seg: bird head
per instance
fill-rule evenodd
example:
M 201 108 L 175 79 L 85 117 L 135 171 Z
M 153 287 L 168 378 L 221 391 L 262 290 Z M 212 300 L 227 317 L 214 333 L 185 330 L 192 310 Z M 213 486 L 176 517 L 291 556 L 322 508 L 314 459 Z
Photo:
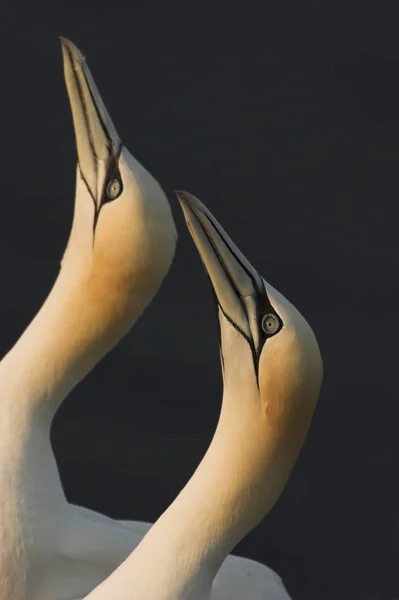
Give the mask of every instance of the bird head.
M 228 397 L 230 415 L 229 428 L 235 419 L 240 424 L 248 415 L 252 424 L 257 424 L 250 431 L 268 430 L 268 441 L 272 437 L 284 440 L 297 453 L 305 438 L 318 397 L 322 379 L 322 361 L 315 335 L 306 320 L 289 301 L 263 278 L 244 256 L 211 213 L 202 202 L 187 192 L 177 192 L 188 227 L 211 282 L 215 298 L 220 329 L 220 348 L 224 385 L 224 397 Z
M 96 302 L 106 298 L 111 302 L 109 309 L 119 308 L 123 312 L 127 302 L 133 303 L 135 308 L 144 307 L 154 295 L 167 272 L 174 255 L 177 235 L 170 207 L 165 195 L 157 181 L 130 153 L 122 142 L 101 97 L 84 57 L 72 42 L 61 37 L 64 65 L 64 74 L 72 112 L 78 158 L 74 220 L 68 246 L 63 259 L 62 269 L 75 279 L 81 270 L 88 283 L 88 293 L 92 292 Z

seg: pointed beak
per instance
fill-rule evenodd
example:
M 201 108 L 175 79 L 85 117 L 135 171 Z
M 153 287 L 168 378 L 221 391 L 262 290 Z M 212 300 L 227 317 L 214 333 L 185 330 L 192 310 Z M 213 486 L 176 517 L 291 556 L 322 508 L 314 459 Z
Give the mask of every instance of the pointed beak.
M 263 280 L 230 238 L 215 218 L 199 199 L 186 192 L 178 191 L 176 193 L 182 207 L 187 225 L 212 284 L 218 304 L 225 315 L 241 332 L 257 346 L 259 342 L 259 303 L 263 304 L 268 300 Z
M 64 63 L 64 74 L 72 112 L 80 171 L 94 200 L 99 204 L 104 174 L 110 160 L 119 154 L 121 146 L 120 139 L 102 100 L 90 71 L 82 54 L 74 44 L 65 38 L 61 38 Z

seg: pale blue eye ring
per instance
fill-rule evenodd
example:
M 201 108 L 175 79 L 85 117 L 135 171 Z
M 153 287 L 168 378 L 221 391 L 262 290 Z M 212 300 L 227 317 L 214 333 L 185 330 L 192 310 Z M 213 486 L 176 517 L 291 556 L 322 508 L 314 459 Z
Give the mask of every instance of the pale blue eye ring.
M 280 325 L 280 323 L 278 319 L 274 314 L 270 313 L 263 315 L 263 317 L 261 323 L 262 329 L 267 335 L 271 335 L 275 334 L 278 330 Z
M 117 179 L 112 179 L 107 185 L 106 189 L 106 193 L 109 199 L 112 200 L 116 199 L 119 195 L 121 191 L 121 184 L 119 180 Z

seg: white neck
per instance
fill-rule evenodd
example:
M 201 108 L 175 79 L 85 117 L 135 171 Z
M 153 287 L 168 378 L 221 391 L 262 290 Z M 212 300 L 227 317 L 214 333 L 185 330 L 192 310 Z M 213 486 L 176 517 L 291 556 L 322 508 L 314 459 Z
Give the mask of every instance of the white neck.
M 58 543 L 56 538 L 62 515 L 67 506 L 58 471 L 50 443 L 50 429 L 52 420 L 63 399 L 72 389 L 117 342 L 129 329 L 154 294 L 163 277 L 157 276 L 145 289 L 145 295 L 136 292 L 144 275 L 139 270 L 128 279 L 118 276 L 117 269 L 107 268 L 106 261 L 93 261 L 89 253 L 81 257 L 73 232 L 60 274 L 49 296 L 37 315 L 16 344 L 0 363 L 0 497 L 2 501 L 2 516 L 0 520 L 0 586 L 15 577 L 22 586 L 24 567 L 22 563 L 30 545 L 35 546 L 32 556 L 36 560 L 40 554 L 39 542 L 49 548 Z M 11 587 L 6 597 L 22 597 Z M 16 563 L 19 570 L 15 573 Z
M 97 600 L 113 597 L 122 600 L 206 600 L 209 596 L 213 580 L 223 561 L 233 548 L 250 530 L 256 526 L 273 505 L 285 484 L 295 459 L 292 452 L 281 452 L 282 444 L 270 430 L 258 404 L 249 403 L 244 411 L 238 408 L 243 405 L 242 398 L 228 397 L 225 392 L 220 420 L 213 440 L 205 456 L 191 479 L 176 499 L 154 525 L 129 558 L 95 591 L 88 597 Z

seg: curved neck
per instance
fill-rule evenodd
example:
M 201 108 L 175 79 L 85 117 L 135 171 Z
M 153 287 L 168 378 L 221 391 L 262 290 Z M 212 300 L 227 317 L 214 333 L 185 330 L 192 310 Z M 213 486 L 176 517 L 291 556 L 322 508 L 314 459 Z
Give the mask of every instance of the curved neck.
M 137 548 L 119 569 L 90 596 L 93 600 L 104 600 L 109 597 L 116 597 L 120 600 L 137 600 L 144 597 L 148 600 L 206 600 L 209 596 L 213 580 L 223 561 L 235 546 L 250 530 L 254 528 L 271 508 L 282 491 L 295 460 L 295 452 L 286 452 L 281 440 L 269 429 L 259 403 L 253 403 L 246 413 L 235 410 L 239 404 L 235 398 L 228 398 L 225 394 L 221 416 L 214 438 L 205 456 L 191 479 L 172 504 L 153 526 Z
M 71 390 L 118 341 L 140 313 L 143 307 L 134 295 L 118 293 L 114 280 L 102 268 L 100 272 L 88 261 L 73 265 L 69 260 L 65 260 L 58 278 L 49 296 L 36 316 L 16 344 L 0 363 L 0 494 L 7 519 L 0 520 L 0 541 L 6 558 L 9 552 L 11 566 L 16 547 L 25 547 L 28 540 L 35 539 L 36 545 L 57 543 L 47 532 L 49 522 L 58 521 L 67 509 L 66 501 L 57 466 L 50 443 L 50 429 L 52 420 L 63 399 Z M 0 562 L 0 580 L 8 575 L 7 559 Z M 128 282 L 129 293 L 135 282 Z
M 29 520 L 35 519 L 45 506 L 50 507 L 65 500 L 56 464 L 51 448 L 49 435 L 52 420 L 63 399 L 128 330 L 145 306 L 143 294 L 131 294 L 135 286 L 132 275 L 127 281 L 122 279 L 98 261 L 94 263 L 90 254 L 76 260 L 79 253 L 74 244 L 69 244 L 60 273 L 53 288 L 41 309 L 15 345 L 0 363 L 0 497 L 7 497 L 10 506 L 14 506 L 19 498 L 30 498 L 25 504 L 23 520 L 27 518 L 26 511 L 30 513 Z M 35 512 L 34 505 L 41 507 Z M 10 481 L 14 484 L 11 490 Z
M 62 270 L 50 294 L 39 312 L 11 350 L 0 363 L 0 412 L 36 415 L 49 424 L 63 399 L 71 390 L 117 342 L 134 320 L 133 314 L 129 314 L 129 318 L 123 318 L 123 305 L 112 311 L 112 299 L 101 297 L 101 291 L 96 273 L 88 267 L 83 272 L 76 282 L 64 274 Z M 107 312 L 105 304 L 110 304 L 110 313 Z

